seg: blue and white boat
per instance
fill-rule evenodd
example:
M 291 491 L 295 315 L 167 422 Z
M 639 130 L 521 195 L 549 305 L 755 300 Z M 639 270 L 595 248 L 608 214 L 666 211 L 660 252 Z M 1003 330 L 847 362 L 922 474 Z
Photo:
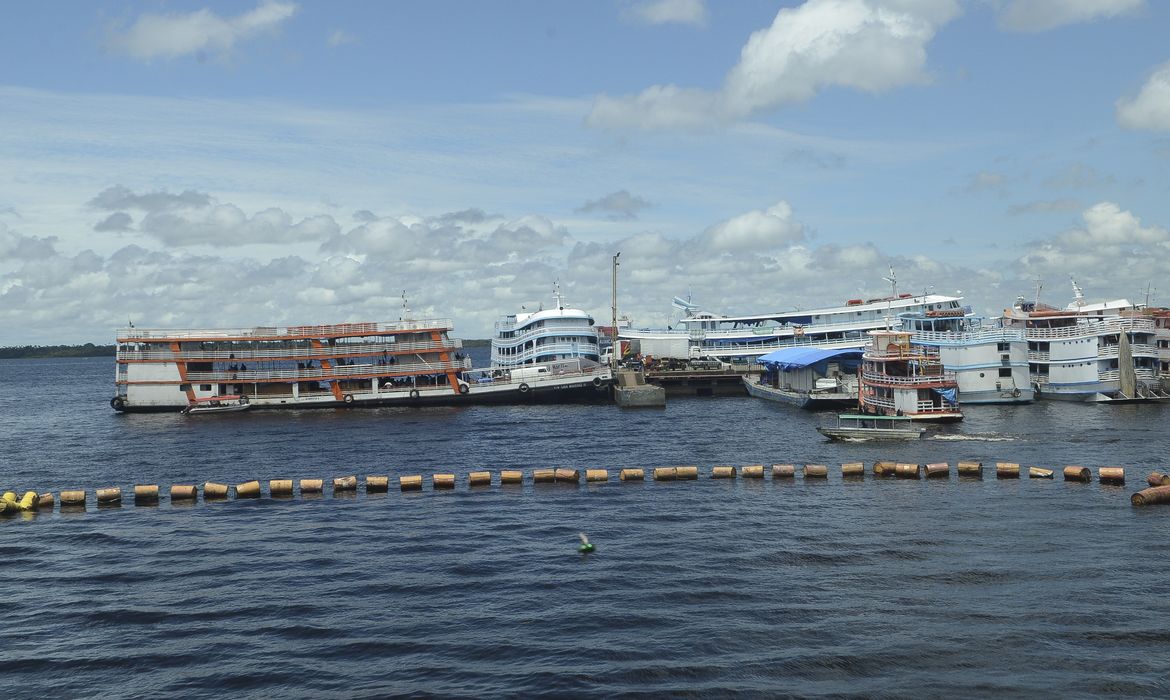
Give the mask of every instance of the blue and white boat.
M 763 369 L 759 375 L 746 374 L 742 380 L 750 396 L 786 403 L 813 410 L 837 406 L 856 406 L 859 398 L 857 372 L 862 356 L 861 349 L 846 348 L 830 349 L 810 347 L 792 347 L 773 351 L 759 357 L 756 361 Z
M 543 306 L 536 311 L 507 315 L 495 324 L 495 333 L 491 345 L 491 368 L 504 369 L 527 365 L 577 359 L 590 363 L 600 363 L 600 354 L 598 336 L 593 317 L 583 310 L 566 307 L 559 286 L 554 285 L 554 307 L 546 310 Z
M 899 317 L 901 329 L 912 334 L 910 341 L 912 345 L 928 348 L 938 355 L 946 370 L 955 374 L 964 404 L 1016 403 L 1032 402 L 1034 394 L 1029 375 L 1028 343 L 1023 328 L 1005 326 L 1002 318 L 988 318 L 965 314 L 965 309 L 902 313 Z

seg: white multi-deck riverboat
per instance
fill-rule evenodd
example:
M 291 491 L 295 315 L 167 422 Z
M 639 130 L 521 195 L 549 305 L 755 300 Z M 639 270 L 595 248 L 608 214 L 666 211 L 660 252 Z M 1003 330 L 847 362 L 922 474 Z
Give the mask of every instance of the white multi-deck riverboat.
M 752 359 L 775 350 L 791 347 L 860 348 L 867 344 L 867 331 L 890 327 L 900 314 L 960 309 L 961 298 L 934 294 L 895 294 L 889 297 L 866 300 L 852 299 L 841 306 L 757 315 L 730 316 L 699 312 L 693 304 L 680 305 L 688 314 L 675 325 L 665 330 L 620 329 L 619 337 L 629 343 L 631 352 L 661 358 L 714 358 L 726 360 L 739 358 Z
M 561 400 L 577 396 L 600 397 L 612 379 L 608 368 L 579 360 L 550 363 L 543 372 L 472 371 L 470 359 L 462 354 L 462 341 L 448 336 L 453 327 L 449 319 L 305 326 L 183 330 L 128 328 L 119 331 L 117 338 L 115 393 L 110 406 L 119 411 L 175 411 L 208 404 L 217 397 L 243 397 L 252 409 L 313 407 L 481 403 L 541 399 Z
M 579 358 L 595 363 L 600 359 L 598 333 L 592 317 L 583 310 L 566 307 L 559 286 L 554 287 L 554 308 L 508 315 L 495 324 L 495 333 L 491 345 L 491 365 L 495 368 L 510 368 L 526 365 Z
M 1025 403 L 1033 400 L 1033 389 L 1029 377 L 1028 346 L 1022 329 L 1005 327 L 1002 320 L 966 315 L 963 309 L 946 309 L 922 313 L 905 313 L 900 316 L 900 329 L 912 333 L 911 344 L 933 348 L 946 369 L 955 373 L 963 404 L 998 403 Z
M 959 407 L 959 391 L 955 373 L 944 369 L 936 347 L 911 344 L 911 332 L 882 330 L 869 332 L 869 342 L 864 350 L 860 375 L 859 409 L 861 413 L 892 416 L 905 416 L 916 420 L 953 421 L 961 420 L 963 415 Z

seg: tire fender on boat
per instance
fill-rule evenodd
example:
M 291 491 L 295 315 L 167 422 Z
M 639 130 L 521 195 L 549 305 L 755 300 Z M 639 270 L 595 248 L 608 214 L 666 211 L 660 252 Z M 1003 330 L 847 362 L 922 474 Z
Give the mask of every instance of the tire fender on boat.
M 596 376 L 595 376 L 592 381 L 593 386 L 596 387 L 600 387 L 602 383 L 602 379 L 600 377 Z
M 343 399 L 346 404 L 353 404 L 354 402 L 354 396 L 351 394 L 346 394 Z
M 460 394 L 465 395 L 469 393 L 469 385 L 461 382 L 458 390 Z
M 1018 398 L 1021 396 L 1021 392 L 1019 388 L 1014 388 L 1011 394 L 1013 398 Z
M 518 388 L 519 392 L 523 394 L 523 393 L 527 393 L 529 390 L 529 385 L 526 383 L 521 383 Z
M 418 399 L 420 395 L 418 390 L 416 389 L 411 389 L 409 393 L 410 398 L 414 399 Z
M 110 404 L 111 408 L 118 411 L 122 411 L 124 407 L 124 400 L 121 396 L 116 396 L 111 399 Z

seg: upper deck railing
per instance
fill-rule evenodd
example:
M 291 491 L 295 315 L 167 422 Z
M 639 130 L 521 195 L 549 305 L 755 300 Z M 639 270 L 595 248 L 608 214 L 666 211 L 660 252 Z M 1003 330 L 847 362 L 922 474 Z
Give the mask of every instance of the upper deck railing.
M 273 340 L 306 339 L 369 335 L 381 335 L 401 332 L 450 331 L 454 327 L 451 319 L 428 319 L 391 322 L 351 323 L 278 327 L 227 328 L 221 329 L 161 329 L 125 328 L 118 330 L 117 342 L 155 342 L 203 340 Z
M 167 347 L 151 343 L 146 350 L 118 349 L 117 360 L 121 362 L 166 361 L 198 362 L 205 361 L 252 361 L 286 359 L 291 360 L 315 360 L 339 357 L 371 356 L 383 353 L 394 355 L 409 353 L 454 351 L 463 348 L 462 339 L 447 339 L 440 341 L 410 341 L 375 343 L 344 343 L 319 347 L 271 347 L 267 346 L 253 347 L 209 349 L 182 349 L 176 354 Z
M 1030 340 L 1059 339 L 1094 336 L 1125 332 L 1154 333 L 1154 324 L 1152 319 L 1136 318 L 1119 318 L 1105 321 L 1091 320 L 1084 320 L 1076 325 L 1053 327 L 1029 327 L 1024 329 L 1025 337 Z

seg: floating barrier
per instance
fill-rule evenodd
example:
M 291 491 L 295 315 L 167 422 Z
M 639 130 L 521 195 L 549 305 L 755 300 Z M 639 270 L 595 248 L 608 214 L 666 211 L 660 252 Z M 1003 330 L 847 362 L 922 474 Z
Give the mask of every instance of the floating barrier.
M 803 475 L 805 479 L 826 479 L 828 475 L 828 469 L 827 465 L 817 464 L 805 464 L 803 471 Z
M 84 507 L 86 503 L 86 490 L 69 490 L 60 492 L 60 502 L 62 506 L 80 506 Z
M 100 505 L 120 505 L 122 498 L 120 487 L 97 488 L 95 492 L 97 503 Z
M 609 478 L 609 472 L 605 469 L 586 469 L 585 476 L 587 482 L 606 482 Z
M 845 463 L 841 464 L 841 472 L 842 478 L 864 478 L 864 463 L 860 462 L 854 462 L 852 463 Z
M 308 478 L 299 480 L 299 488 L 302 495 L 309 494 L 321 494 L 323 491 L 323 487 L 324 483 L 322 479 L 317 479 Z
M 55 504 L 54 494 L 50 491 L 45 493 L 39 494 L 37 506 L 38 510 L 52 510 Z
M 916 463 L 912 464 L 908 463 L 897 463 L 895 466 L 895 477 L 903 479 L 921 479 L 921 465 Z
M 213 482 L 205 482 L 203 488 L 204 500 L 221 500 L 228 498 L 229 487 L 225 484 Z
M 949 467 L 949 463 L 932 463 L 925 466 L 924 474 L 926 479 L 937 478 L 949 478 L 950 472 Z
M 8 491 L 3 493 L 0 497 L 0 501 L 2 501 L 15 506 L 17 502 L 17 497 L 15 491 Z
M 261 494 L 261 486 L 259 480 L 252 480 L 236 485 L 236 497 L 239 499 L 251 499 L 260 498 Z
M 578 470 L 566 468 L 557 468 L 555 471 L 555 480 L 559 483 L 580 483 L 580 475 Z
M 1054 475 L 1054 471 L 1050 469 L 1046 469 L 1037 467 L 1029 467 L 1028 474 L 1030 479 L 1052 479 Z
M 553 483 L 556 479 L 556 469 L 539 469 L 533 471 L 533 483 Z
M 32 511 L 37 509 L 38 501 L 38 494 L 34 491 L 27 491 L 16 504 L 21 511 Z
M 181 501 L 193 501 L 197 499 L 198 491 L 196 485 L 172 485 L 170 491 L 170 499 L 172 502 Z
M 453 473 L 432 474 L 432 488 L 435 490 L 448 489 L 454 489 L 456 479 Z
M 698 480 L 698 466 L 680 466 L 675 468 L 675 478 L 678 480 Z
M 662 467 L 653 469 L 653 479 L 656 481 L 671 481 L 676 480 L 677 476 L 676 468 L 672 467 Z
M 500 470 L 500 484 L 521 484 L 523 481 L 523 472 L 518 470 Z
M 982 462 L 974 461 L 959 461 L 957 468 L 957 472 L 959 476 L 977 477 L 982 479 L 983 471 L 983 467 Z
M 736 476 L 736 469 L 732 466 L 716 466 L 712 468 L 711 477 L 713 479 L 734 479 Z
M 741 476 L 746 479 L 748 478 L 753 479 L 760 479 L 764 478 L 764 465 L 750 465 L 748 466 L 744 466 L 741 470 Z
M 491 471 L 478 471 L 476 472 L 471 472 L 468 476 L 468 485 L 472 487 L 477 486 L 491 486 Z
M 357 491 L 357 475 L 351 475 L 349 476 L 333 478 L 333 489 L 334 493 L 341 492 Z
M 293 496 L 293 481 L 290 479 L 273 479 L 269 481 L 269 493 L 270 497 L 275 498 L 281 497 L 286 498 Z
M 774 464 L 772 467 L 772 476 L 774 480 L 784 478 L 784 479 L 795 478 L 796 469 L 794 464 Z
M 1125 481 L 1125 470 L 1121 467 L 1100 467 L 1098 471 L 1098 481 L 1103 484 L 1120 485 L 1124 485 Z
M 997 462 L 996 469 L 997 478 L 1002 479 L 1018 479 L 1020 475 L 1020 465 L 1017 463 Z
M 1161 485 L 1147 488 L 1135 493 L 1131 497 L 1131 505 L 1136 506 L 1170 503 L 1170 485 Z
M 875 461 L 873 468 L 873 473 L 875 477 L 886 476 L 893 476 L 896 472 L 896 462 L 890 461 Z
M 136 485 L 134 488 L 134 499 L 136 505 L 146 505 L 157 504 L 159 499 L 159 487 L 156 485 Z
M 1063 476 L 1065 481 L 1072 481 L 1086 483 L 1090 482 L 1092 477 L 1091 470 L 1085 467 L 1077 466 L 1066 466 L 1063 470 Z
M 1152 487 L 1167 485 L 1170 485 L 1170 475 L 1165 474 L 1154 470 L 1147 478 L 1147 483 Z
M 645 481 L 645 473 L 644 469 L 638 468 L 622 468 L 619 473 L 619 479 L 622 481 Z
M 384 493 L 388 491 L 389 477 L 385 475 L 367 475 L 365 479 L 366 493 Z
M 422 486 L 423 480 L 421 475 L 413 475 L 411 476 L 399 476 L 400 488 L 403 491 L 421 490 Z

